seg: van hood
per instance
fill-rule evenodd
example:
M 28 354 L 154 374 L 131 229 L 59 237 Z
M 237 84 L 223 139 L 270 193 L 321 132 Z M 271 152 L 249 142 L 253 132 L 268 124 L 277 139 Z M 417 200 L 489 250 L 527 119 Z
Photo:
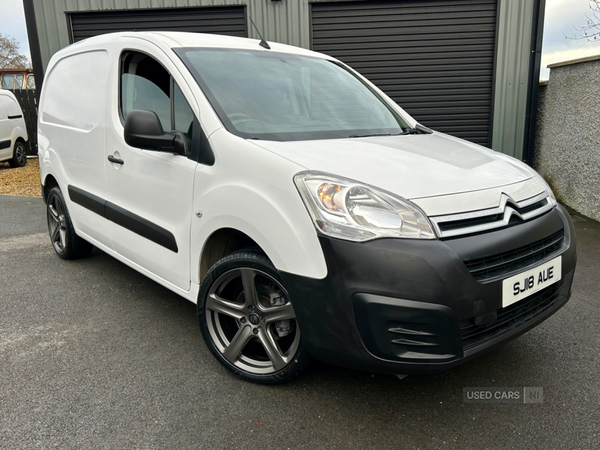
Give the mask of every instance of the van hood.
M 258 145 L 309 170 L 325 172 L 379 187 L 407 199 L 413 199 L 489 189 L 520 182 L 532 178 L 533 174 L 525 164 L 507 156 L 466 141 L 437 132 L 432 134 L 339 139 L 326 140 L 281 142 L 273 141 L 251 141 Z

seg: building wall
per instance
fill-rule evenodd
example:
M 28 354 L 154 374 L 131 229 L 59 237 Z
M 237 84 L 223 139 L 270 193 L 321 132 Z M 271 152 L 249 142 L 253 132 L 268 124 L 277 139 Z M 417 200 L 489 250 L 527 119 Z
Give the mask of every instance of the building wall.
M 275 2 L 268 0 L 31 0 L 34 6 L 43 67 L 46 67 L 52 54 L 70 43 L 65 12 L 74 11 L 223 5 L 246 4 L 250 15 L 267 40 L 303 47 L 310 48 L 310 4 L 322 0 L 284 0 Z M 534 12 L 542 0 L 498 0 L 499 26 L 495 75 L 495 89 L 493 114 L 492 149 L 523 159 L 524 141 L 526 126 L 526 115 L 531 55 L 531 37 Z M 254 29 L 248 25 L 249 37 L 258 38 Z
M 268 0 L 34 0 L 43 66 L 46 67 L 50 58 L 55 52 L 69 44 L 69 37 L 65 12 L 122 9 L 186 7 L 230 5 L 247 5 L 249 17 L 252 17 L 265 39 L 306 48 L 310 48 L 309 0 L 286 0 L 275 2 Z M 249 37 L 258 38 L 254 28 L 249 24 Z
M 600 222 L 600 165 L 583 142 L 585 142 L 600 161 L 600 129 L 597 124 L 600 113 L 600 57 L 596 60 L 551 68 L 549 84 L 540 88 L 534 162 L 534 166 L 552 187 L 559 201 L 571 207 L 582 214 Z M 573 129 L 572 122 L 579 134 Z
M 495 89 L 492 133 L 492 148 L 519 159 L 523 159 L 523 148 L 525 137 L 525 123 L 524 118 L 526 114 L 529 82 L 531 39 L 535 2 L 531 0 L 500 0 L 499 5 L 499 15 Z

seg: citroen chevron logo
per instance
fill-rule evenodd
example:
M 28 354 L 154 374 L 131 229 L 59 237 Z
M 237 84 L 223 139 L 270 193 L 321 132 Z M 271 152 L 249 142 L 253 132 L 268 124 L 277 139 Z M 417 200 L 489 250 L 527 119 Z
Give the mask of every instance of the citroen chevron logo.
M 504 211 L 504 215 L 503 218 L 505 223 L 508 223 L 510 220 L 512 215 L 514 215 L 522 220 L 523 220 L 523 216 L 515 209 L 518 209 L 518 205 L 516 201 L 506 194 L 502 192 L 500 199 L 500 205 L 499 207 L 501 211 Z

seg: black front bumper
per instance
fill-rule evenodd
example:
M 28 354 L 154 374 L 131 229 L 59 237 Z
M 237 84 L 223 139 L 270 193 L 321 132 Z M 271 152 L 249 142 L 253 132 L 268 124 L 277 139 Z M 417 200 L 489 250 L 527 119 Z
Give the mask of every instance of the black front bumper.
M 320 239 L 328 269 L 327 277 L 320 280 L 279 272 L 291 296 L 305 347 L 314 358 L 336 365 L 373 372 L 402 374 L 423 373 L 451 368 L 521 334 L 545 320 L 568 301 L 576 262 L 576 253 L 573 227 L 569 214 L 559 206 L 547 214 L 530 221 L 499 230 L 453 239 L 437 240 L 382 239 L 364 243 L 356 243 L 324 237 Z M 560 246 L 542 260 L 485 281 L 477 281 L 465 263 L 520 249 L 558 233 L 564 233 Z M 502 280 L 554 258 L 562 255 L 562 276 L 559 282 L 506 308 L 502 308 Z

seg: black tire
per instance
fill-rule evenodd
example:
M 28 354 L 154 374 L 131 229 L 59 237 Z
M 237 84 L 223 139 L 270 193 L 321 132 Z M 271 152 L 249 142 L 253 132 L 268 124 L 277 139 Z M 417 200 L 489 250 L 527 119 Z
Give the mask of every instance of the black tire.
M 310 358 L 302 343 L 300 333 L 289 297 L 272 263 L 264 254 L 257 250 L 244 250 L 230 255 L 220 260 L 209 270 L 201 284 L 197 308 L 200 327 L 205 343 L 216 358 L 230 371 L 244 380 L 260 384 L 275 384 L 288 381 L 300 375 L 310 364 Z M 248 277 L 252 280 L 254 302 L 246 299 L 245 286 L 249 286 Z M 234 343 L 243 341 L 238 350 Z M 219 312 L 215 310 L 227 309 L 227 313 Z M 279 303 L 273 307 L 274 301 Z
M 68 260 L 81 258 L 87 256 L 93 248 L 92 244 L 79 237 L 75 232 L 63 195 L 59 187 L 55 187 L 50 190 L 47 199 L 47 217 L 49 233 L 53 247 L 60 258 Z
M 14 168 L 23 167 L 27 164 L 26 148 L 25 144 L 21 139 L 17 139 L 15 143 L 13 149 L 13 157 L 8 161 L 10 166 Z

